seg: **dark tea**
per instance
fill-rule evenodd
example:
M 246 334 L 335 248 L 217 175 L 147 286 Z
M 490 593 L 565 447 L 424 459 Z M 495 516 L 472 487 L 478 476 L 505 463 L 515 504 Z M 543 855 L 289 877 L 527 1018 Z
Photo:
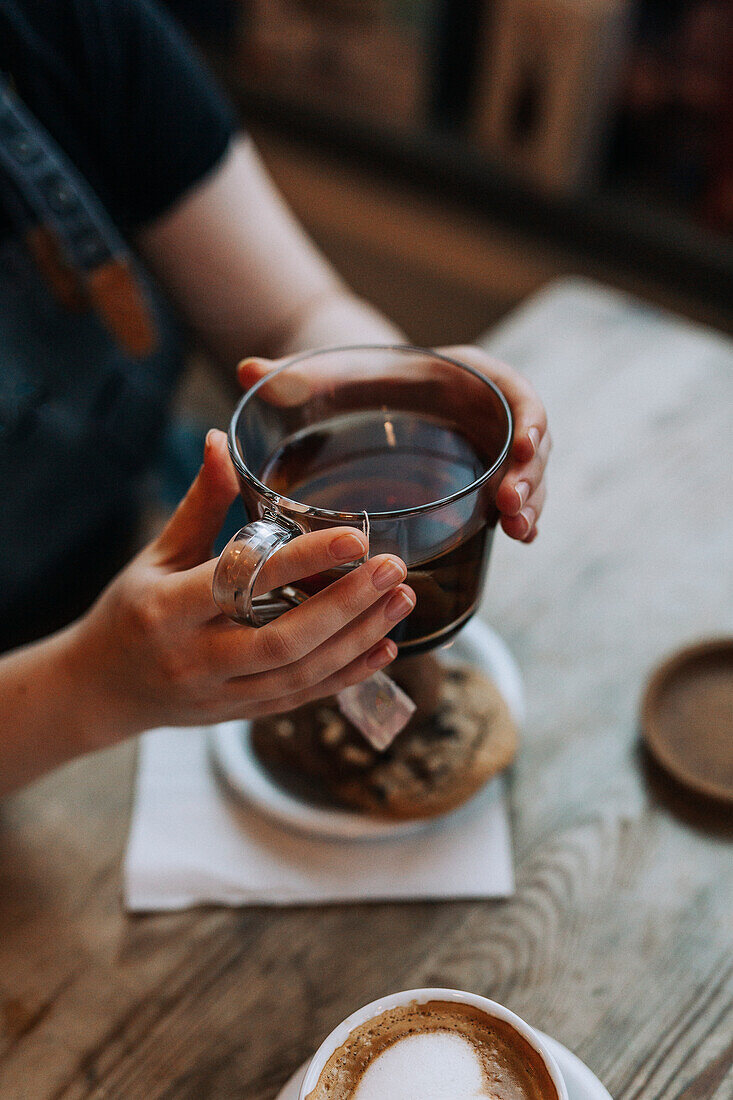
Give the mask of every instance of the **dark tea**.
M 415 413 L 380 409 L 345 413 L 303 430 L 285 439 L 259 473 L 260 480 L 275 492 L 309 506 L 340 512 L 368 512 L 374 519 L 374 528 L 389 531 L 389 519 L 378 514 L 416 508 L 442 500 L 474 483 L 492 461 L 479 455 L 474 446 L 451 426 L 437 418 Z M 475 611 L 481 590 L 494 525 L 458 502 L 414 516 L 410 548 L 401 547 L 398 535 L 395 544 L 372 547 L 372 554 L 387 548 L 403 556 L 408 566 L 407 582 L 417 594 L 415 611 L 390 634 L 404 654 L 421 652 L 447 641 Z M 344 574 L 341 568 L 299 581 L 296 587 L 309 596 Z M 421 559 L 419 546 L 431 548 Z

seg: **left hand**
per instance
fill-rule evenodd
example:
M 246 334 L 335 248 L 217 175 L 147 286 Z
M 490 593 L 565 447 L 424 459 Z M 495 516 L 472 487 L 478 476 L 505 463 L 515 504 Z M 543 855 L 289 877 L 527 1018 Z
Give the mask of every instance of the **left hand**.
M 436 349 L 442 353 L 476 368 L 497 384 L 509 404 L 514 422 L 514 434 L 510 463 L 497 492 L 497 506 L 501 514 L 501 525 L 506 534 L 519 541 L 530 543 L 536 538 L 538 531 L 537 525 L 546 499 L 545 471 L 552 444 L 545 408 L 531 384 L 513 368 L 491 356 L 481 348 L 463 345 Z
M 507 536 L 529 544 L 537 537 L 537 525 L 544 505 L 546 493 L 545 470 L 552 443 L 544 407 L 530 383 L 518 372 L 477 347 L 460 345 L 436 349 L 447 356 L 462 361 L 480 371 L 497 384 L 509 404 L 514 422 L 514 436 L 509 466 L 497 492 L 497 506 L 501 515 L 501 525 Z M 246 390 L 281 362 L 259 358 L 247 358 L 238 365 L 238 379 Z M 272 399 L 277 403 L 288 404 L 291 396 L 285 392 Z

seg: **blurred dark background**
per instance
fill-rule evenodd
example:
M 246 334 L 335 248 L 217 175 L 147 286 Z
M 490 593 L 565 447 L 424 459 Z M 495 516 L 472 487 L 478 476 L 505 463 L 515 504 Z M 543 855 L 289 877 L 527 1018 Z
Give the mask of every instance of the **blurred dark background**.
M 733 321 L 733 0 L 168 0 L 169 6 L 189 30 L 233 96 L 276 180 L 305 225 L 354 287 L 388 311 L 415 340 L 426 344 L 473 338 L 533 290 L 558 274 L 585 274 L 730 330 Z

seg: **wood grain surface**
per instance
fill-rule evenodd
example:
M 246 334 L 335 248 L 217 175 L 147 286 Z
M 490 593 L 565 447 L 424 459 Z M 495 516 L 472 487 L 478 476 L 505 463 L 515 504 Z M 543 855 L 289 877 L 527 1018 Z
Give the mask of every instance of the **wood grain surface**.
M 530 713 L 510 787 L 518 891 L 507 902 L 355 905 L 318 908 L 211 910 L 130 918 L 120 910 L 120 865 L 128 824 L 135 748 L 126 746 L 76 763 L 0 804 L 0 1097 L 4 1100 L 235 1098 L 272 1100 L 281 1084 L 338 1021 L 357 1006 L 386 991 L 428 984 L 459 986 L 495 997 L 579 1053 L 619 1100 L 731 1100 L 733 1085 L 733 825 L 724 812 L 686 796 L 650 765 L 639 750 L 638 706 L 646 675 L 675 646 L 733 629 L 732 504 L 733 344 L 591 284 L 566 281 L 536 297 L 490 338 L 489 347 L 527 372 L 547 402 L 555 440 L 548 505 L 538 541 L 530 548 L 497 538 L 483 613 L 512 646 L 526 677 Z

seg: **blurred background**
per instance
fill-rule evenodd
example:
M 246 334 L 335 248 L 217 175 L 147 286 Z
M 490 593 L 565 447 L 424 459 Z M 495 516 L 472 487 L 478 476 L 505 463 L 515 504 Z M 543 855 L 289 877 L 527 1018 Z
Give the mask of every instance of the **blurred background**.
M 549 278 L 570 273 L 587 275 L 731 331 L 733 319 L 733 0 L 167 0 L 228 88 L 280 187 L 306 226 L 354 288 L 382 307 L 420 344 L 473 339 Z

